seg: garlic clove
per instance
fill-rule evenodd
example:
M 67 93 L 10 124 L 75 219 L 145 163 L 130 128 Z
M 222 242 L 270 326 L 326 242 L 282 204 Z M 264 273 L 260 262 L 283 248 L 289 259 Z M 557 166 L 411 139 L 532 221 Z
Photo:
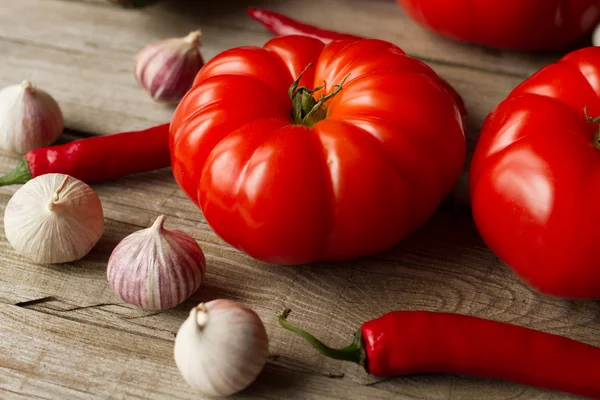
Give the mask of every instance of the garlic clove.
M 104 226 L 103 212 L 100 200 L 94 191 L 82 181 L 64 174 L 46 174 L 35 178 L 23 185 L 12 197 L 5 208 L 4 225 L 7 239 L 17 252 L 37 263 L 61 263 L 75 261 L 86 255 L 98 241 L 103 234 Z
M 144 309 L 161 310 L 174 307 L 181 303 L 191 296 L 200 286 L 205 272 L 206 264 L 204 255 L 198 243 L 189 235 L 178 230 L 171 230 L 164 228 L 166 217 L 161 214 L 150 228 L 143 229 L 133 233 L 122 240 L 113 251 L 109 259 L 107 270 L 107 277 L 111 286 L 124 302 L 136 305 Z
M 191 87 L 196 76 L 204 64 L 202 56 L 199 50 L 201 31 L 197 30 L 188 34 L 186 37 L 165 39 L 151 44 L 140 51 L 136 59 L 135 76 L 140 85 L 148 92 L 155 101 L 167 103 L 178 103 Z
M 6 87 L 0 91 L 0 148 L 19 154 L 23 154 L 31 150 L 49 145 L 55 141 L 63 131 L 64 125 L 63 115 L 57 102 L 46 92 L 33 86 L 29 81 L 24 81 L 20 84 Z
M 190 311 L 190 315 L 180 328 L 175 339 L 174 356 L 177 367 L 188 384 L 206 396 L 229 396 L 242 390 L 252 383 L 263 369 L 268 357 L 268 337 L 262 321 L 254 311 L 233 301 L 220 299 L 200 304 Z

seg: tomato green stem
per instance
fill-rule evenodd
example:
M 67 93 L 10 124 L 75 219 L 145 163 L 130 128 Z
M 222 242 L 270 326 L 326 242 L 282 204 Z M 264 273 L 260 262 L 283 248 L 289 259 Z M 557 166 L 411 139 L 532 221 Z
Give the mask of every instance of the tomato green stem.
M 22 159 L 17 166 L 17 167 L 3 176 L 0 177 L 0 186 L 4 186 L 16 184 L 22 184 L 27 182 L 33 178 L 31 173 L 26 159 Z
M 331 99 L 341 91 L 345 82 L 351 74 L 347 74 L 339 84 L 334 85 L 334 89 L 330 94 L 326 95 L 323 93 L 317 101 L 312 94 L 325 88 L 326 84 L 324 80 L 322 85 L 313 89 L 308 88 L 303 86 L 299 88 L 299 83 L 302 77 L 312 64 L 309 64 L 298 77 L 289 88 L 288 93 L 293 104 L 291 116 L 294 123 L 304 125 L 311 128 L 316 122 L 326 118 L 327 114 L 327 110 L 325 106 L 325 102 Z
M 587 112 L 587 110 L 588 106 L 584 106 L 584 114 L 588 123 L 595 124 L 600 124 L 600 116 L 594 118 L 589 116 Z M 593 139 L 593 143 L 595 147 L 599 150 L 600 150 L 600 128 L 595 131 Z
M 297 78 L 290 87 L 288 91 L 289 98 L 293 101 L 294 99 L 294 95 L 298 89 L 299 83 L 301 79 L 306 72 L 312 65 L 312 63 L 309 63 L 305 68 L 299 75 Z
M 331 348 L 323 343 L 311 334 L 293 325 L 287 321 L 287 318 L 292 311 L 289 309 L 285 309 L 279 318 L 279 322 L 282 327 L 302 337 L 320 353 L 330 358 L 334 359 L 354 362 L 364 366 L 366 357 L 362 342 L 362 337 L 360 329 L 357 331 L 351 344 L 342 348 Z

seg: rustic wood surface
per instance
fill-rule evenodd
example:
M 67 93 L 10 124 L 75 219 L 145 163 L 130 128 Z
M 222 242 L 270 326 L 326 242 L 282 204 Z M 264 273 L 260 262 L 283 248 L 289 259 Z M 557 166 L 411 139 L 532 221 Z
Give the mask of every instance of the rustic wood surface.
M 511 383 L 451 375 L 430 374 L 381 380 L 369 376 L 357 365 L 324 359 L 297 338 L 277 326 L 277 315 L 285 306 L 294 309 L 291 318 L 333 345 L 345 345 L 362 322 L 392 310 L 437 310 L 461 313 L 524 325 L 600 346 L 600 308 L 597 302 L 573 302 L 541 296 L 524 285 L 483 244 L 469 215 L 465 173 L 456 187 L 458 218 L 445 206 L 424 227 L 391 250 L 370 257 L 332 264 L 320 264 L 289 268 L 263 264 L 227 246 L 211 232 L 201 214 L 177 186 L 168 169 L 93 185 L 104 205 L 107 231 L 95 249 L 82 261 L 58 266 L 34 265 L 16 254 L 0 231 L 0 399 L 160 398 L 179 399 L 200 398 L 182 380 L 172 358 L 174 334 L 195 303 L 228 297 L 253 307 L 265 322 L 270 338 L 270 358 L 264 373 L 238 398 L 351 399 L 564 399 L 573 397 Z M 467 145 L 473 150 L 479 126 L 489 111 L 520 81 L 562 54 L 528 54 L 497 51 L 443 40 L 419 28 L 406 18 L 393 0 L 319 0 L 318 7 L 306 1 L 182 1 L 168 0 L 143 10 L 126 10 L 102 0 L 0 0 L 0 87 L 29 79 L 55 96 L 64 111 L 69 136 L 80 137 L 141 128 L 168 121 L 173 109 L 155 104 L 135 83 L 132 73 L 134 55 L 142 46 L 161 38 L 182 35 L 201 26 L 204 33 L 204 53 L 206 60 L 226 49 L 242 45 L 261 45 L 272 36 L 244 15 L 247 5 L 268 7 L 323 26 L 392 41 L 428 63 L 463 94 L 471 119 Z M 181 229 L 197 239 L 207 255 L 208 273 L 204 286 L 185 304 L 165 312 L 147 312 L 123 303 L 106 284 L 105 267 L 112 249 L 125 235 L 149 225 L 160 214 L 168 215 L 167 227 Z M 0 172 L 5 173 L 15 165 L 19 157 L 0 152 Z M 17 186 L 0 188 L 0 208 L 2 212 Z

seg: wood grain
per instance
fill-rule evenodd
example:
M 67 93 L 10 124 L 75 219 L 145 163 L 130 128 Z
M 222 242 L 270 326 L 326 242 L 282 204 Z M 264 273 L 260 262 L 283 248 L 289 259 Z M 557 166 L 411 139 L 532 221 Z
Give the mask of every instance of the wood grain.
M 293 308 L 292 319 L 332 345 L 344 346 L 361 323 L 393 309 L 449 311 L 514 323 L 600 345 L 600 305 L 596 302 L 572 302 L 541 296 L 522 283 L 483 244 L 469 215 L 465 173 L 456 187 L 458 218 L 445 206 L 413 236 L 386 252 L 355 260 L 290 268 L 261 263 L 229 247 L 212 232 L 198 209 L 182 194 L 168 169 L 93 185 L 102 201 L 106 219 L 106 232 L 94 250 L 80 262 L 54 266 L 32 264 L 15 253 L 0 230 L 0 399 L 139 398 L 199 398 L 182 381 L 172 359 L 173 336 L 193 305 L 216 298 L 231 298 L 253 307 L 265 323 L 270 339 L 270 360 L 262 376 L 238 398 L 351 399 L 564 399 L 573 397 L 505 382 L 450 375 L 422 375 L 379 380 L 367 375 L 359 366 L 322 358 L 302 341 L 277 326 L 277 315 L 286 307 Z M 54 95 L 61 104 L 70 134 L 81 136 L 136 129 L 167 121 L 174 109 L 153 103 L 134 81 L 132 71 L 135 52 L 153 40 L 183 34 L 200 26 L 204 33 L 204 54 L 207 60 L 226 48 L 244 45 L 263 45 L 271 36 L 243 14 L 247 5 L 268 7 L 331 28 L 392 41 L 428 63 L 462 93 L 471 117 L 467 147 L 474 149 L 478 129 L 486 115 L 521 80 L 560 54 L 536 55 L 494 51 L 437 38 L 410 22 L 393 0 L 320 0 L 318 9 L 296 1 L 165 1 L 143 10 L 126 10 L 102 0 L 21 0 L 0 6 L 0 50 L 3 55 L 0 86 L 28 78 Z M 193 297 L 178 307 L 164 312 L 148 312 L 123 303 L 106 283 L 106 263 L 114 246 L 129 233 L 149 225 L 160 214 L 167 215 L 167 226 L 185 231 L 198 240 L 207 255 L 207 281 Z M 19 157 L 0 151 L 0 174 L 14 167 Z M 17 187 L 0 187 L 0 213 Z

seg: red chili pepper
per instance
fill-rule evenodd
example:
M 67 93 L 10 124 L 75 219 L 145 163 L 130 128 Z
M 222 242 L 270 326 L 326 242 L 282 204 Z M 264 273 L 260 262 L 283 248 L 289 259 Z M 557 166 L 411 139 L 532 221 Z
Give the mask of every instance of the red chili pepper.
M 421 311 L 398 311 L 389 313 L 363 324 L 351 345 L 340 349 L 330 348 L 308 333 L 290 324 L 286 319 L 291 310 L 285 310 L 279 320 L 283 327 L 303 337 L 321 353 L 331 358 L 356 362 L 364 366 L 366 371 L 376 376 L 393 376 L 420 373 L 452 373 L 508 380 L 534 386 L 596 398 L 600 398 L 600 348 L 555 335 L 518 326 L 464 315 Z
M 113 179 L 130 174 L 149 171 L 170 166 L 169 133 L 169 123 L 138 131 L 126 132 L 83 139 L 63 144 L 33 150 L 25 154 L 24 158 L 15 169 L 0 178 L 0 186 L 24 183 L 38 176 L 50 173 L 61 173 L 69 175 L 86 182 L 94 182 Z
M 312 25 L 303 23 L 276 12 L 258 8 L 248 8 L 246 13 L 263 25 L 270 31 L 276 35 L 298 35 L 309 36 L 320 40 L 327 44 L 334 40 L 352 40 L 361 39 L 361 37 L 318 28 Z

